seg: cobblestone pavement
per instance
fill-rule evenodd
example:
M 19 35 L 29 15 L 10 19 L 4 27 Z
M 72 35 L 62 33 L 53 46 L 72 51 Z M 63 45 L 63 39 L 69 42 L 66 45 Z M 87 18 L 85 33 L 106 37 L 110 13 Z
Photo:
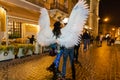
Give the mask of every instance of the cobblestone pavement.
M 120 45 L 116 45 L 108 46 L 107 47 L 106 42 L 103 42 L 103 43 L 102 47 L 97 47 L 94 45 L 90 45 L 89 49 L 85 52 L 82 49 L 83 46 L 82 45 L 79 51 L 79 59 L 80 63 L 76 64 L 75 63 L 76 71 L 76 80 L 120 80 Z M 10 61 L 6 61 L 0 62 L 0 80 L 52 80 L 52 73 L 46 71 L 46 67 L 50 65 L 54 59 L 55 58 L 47 55 L 32 55 L 34 56 L 29 56 L 24 58 L 11 60 Z M 67 70 L 67 77 L 70 78 L 71 78 L 71 69 L 68 61 Z M 60 69 L 61 71 L 62 65 L 62 60 L 61 58 Z M 80 66 L 82 65 L 82 67 Z M 80 64 L 81 62 L 81 65 Z

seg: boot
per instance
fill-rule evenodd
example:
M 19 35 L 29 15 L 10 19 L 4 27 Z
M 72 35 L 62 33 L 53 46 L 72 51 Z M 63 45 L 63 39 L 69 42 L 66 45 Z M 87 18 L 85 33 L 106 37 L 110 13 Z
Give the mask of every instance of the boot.
M 62 78 L 62 75 L 58 68 L 55 68 L 54 73 L 53 71 L 53 76 L 54 76 L 56 80 L 58 80 Z
M 47 69 L 48 71 L 53 72 L 54 72 L 55 68 L 55 64 L 53 62 Z

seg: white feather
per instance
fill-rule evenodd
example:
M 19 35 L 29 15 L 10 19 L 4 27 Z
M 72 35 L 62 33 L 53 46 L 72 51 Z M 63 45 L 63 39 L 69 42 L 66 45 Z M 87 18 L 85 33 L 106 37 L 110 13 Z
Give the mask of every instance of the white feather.
M 41 9 L 41 15 L 39 19 L 40 32 L 38 33 L 37 40 L 40 45 L 45 46 L 49 46 L 51 44 L 56 42 L 62 46 L 65 46 L 66 48 L 73 47 L 73 46 L 78 44 L 79 40 L 79 36 L 81 32 L 82 34 L 82 30 L 85 23 L 87 19 L 88 15 L 88 8 L 84 0 L 82 0 L 78 2 L 73 9 L 69 18 L 68 23 L 65 27 L 61 29 L 61 32 L 62 34 L 59 39 L 58 37 L 56 41 L 55 37 L 53 37 L 53 33 L 51 29 L 50 28 L 50 21 L 48 13 L 46 9 L 45 8 Z
M 51 31 L 50 25 L 50 21 L 48 13 L 48 11 L 44 8 L 41 9 L 41 14 L 39 20 L 39 24 L 40 30 L 37 36 L 37 41 L 40 45 L 44 46 L 48 46 L 53 43 L 55 42 L 55 38 L 53 36 L 52 29 Z
M 79 40 L 79 35 L 82 33 L 83 27 L 87 19 L 89 10 L 88 11 L 88 6 L 87 6 L 85 1 L 83 0 L 79 1 L 78 2 L 74 7 L 70 15 L 68 22 L 68 24 L 63 28 L 61 30 L 62 36 L 61 34 L 60 38 L 56 39 L 59 41 L 57 41 L 59 45 L 60 44 L 61 46 L 65 46 L 66 48 L 73 47 L 73 46 L 78 44 Z

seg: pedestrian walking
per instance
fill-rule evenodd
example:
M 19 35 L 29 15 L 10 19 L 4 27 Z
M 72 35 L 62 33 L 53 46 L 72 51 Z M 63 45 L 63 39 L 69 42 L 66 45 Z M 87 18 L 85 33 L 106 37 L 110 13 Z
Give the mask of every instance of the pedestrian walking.
M 79 50 L 82 37 L 81 33 L 80 36 L 78 44 L 74 46 L 74 59 L 75 63 L 79 63 L 78 57 L 79 55 Z
M 83 50 L 86 51 L 87 51 L 88 48 L 90 43 L 90 36 L 88 32 L 87 31 L 86 29 L 85 32 L 83 34 L 83 40 L 84 46 Z
M 103 36 L 104 35 L 100 34 L 100 39 L 99 42 L 101 48 L 102 46 Z

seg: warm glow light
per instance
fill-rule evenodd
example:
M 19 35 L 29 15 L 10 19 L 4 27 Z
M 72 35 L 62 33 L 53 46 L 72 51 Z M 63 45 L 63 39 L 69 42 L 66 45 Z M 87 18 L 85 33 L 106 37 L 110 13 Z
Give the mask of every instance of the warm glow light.
M 104 21 L 104 22 L 108 22 L 109 20 L 109 18 L 105 18 Z
M 68 18 L 64 18 L 62 21 L 64 22 L 62 23 L 67 23 L 68 22 Z
M 83 27 L 86 29 L 88 29 L 88 26 L 86 25 Z
M 0 30 L 2 31 L 6 31 L 6 10 L 4 8 L 0 7 Z M 2 27 L 1 28 L 1 26 L 2 26 Z
M 93 28 L 89 27 L 90 30 Z
M 115 29 L 116 28 L 112 28 L 113 32 Z

